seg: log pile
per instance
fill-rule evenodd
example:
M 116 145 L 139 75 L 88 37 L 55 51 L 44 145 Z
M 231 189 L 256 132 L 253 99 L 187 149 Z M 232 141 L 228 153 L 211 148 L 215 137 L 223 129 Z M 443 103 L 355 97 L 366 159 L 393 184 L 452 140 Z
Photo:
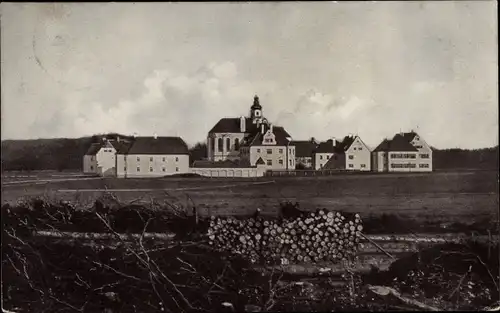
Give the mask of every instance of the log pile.
M 266 220 L 260 217 L 241 220 L 231 217 L 224 218 L 212 216 L 208 232 L 210 245 L 220 251 L 226 251 L 243 256 L 253 263 L 265 264 L 314 263 L 325 261 L 336 262 L 345 261 L 354 256 L 360 244 L 363 227 L 361 217 L 357 214 L 350 220 L 340 213 L 323 210 L 317 210 L 292 219 Z

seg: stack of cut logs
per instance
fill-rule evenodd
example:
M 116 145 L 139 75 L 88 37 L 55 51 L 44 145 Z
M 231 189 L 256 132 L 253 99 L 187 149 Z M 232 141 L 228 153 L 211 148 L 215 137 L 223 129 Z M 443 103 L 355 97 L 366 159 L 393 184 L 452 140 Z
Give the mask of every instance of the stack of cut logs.
M 361 218 L 357 213 L 352 220 L 348 220 L 338 212 L 329 212 L 322 209 L 291 220 L 265 220 L 261 218 L 254 218 L 241 220 L 230 217 L 226 218 L 212 217 L 208 233 L 210 244 L 218 250 L 235 253 L 243 256 L 255 263 L 275 264 L 279 262 L 284 263 L 311 263 L 325 261 L 337 262 L 346 260 L 355 254 L 359 245 L 363 228 Z

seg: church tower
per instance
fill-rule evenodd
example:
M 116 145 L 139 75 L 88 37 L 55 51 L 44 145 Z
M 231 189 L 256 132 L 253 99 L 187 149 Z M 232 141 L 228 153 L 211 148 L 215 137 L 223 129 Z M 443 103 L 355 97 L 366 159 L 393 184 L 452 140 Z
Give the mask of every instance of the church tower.
M 257 95 L 255 95 L 254 99 L 253 104 L 251 107 L 250 117 L 252 118 L 252 122 L 255 124 L 261 121 L 262 121 L 263 116 L 262 115 L 262 107 L 259 102 L 259 99 Z

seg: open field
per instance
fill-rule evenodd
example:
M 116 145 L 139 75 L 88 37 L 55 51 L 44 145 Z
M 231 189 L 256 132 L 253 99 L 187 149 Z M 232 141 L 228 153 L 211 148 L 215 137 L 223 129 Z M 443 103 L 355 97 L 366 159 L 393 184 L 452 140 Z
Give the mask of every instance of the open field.
M 58 199 L 77 200 L 81 203 L 87 203 L 101 197 L 107 190 L 121 201 L 151 202 L 151 200 L 175 202 L 178 206 L 189 207 L 196 206 L 201 214 L 234 215 L 251 213 L 258 207 L 262 209 L 263 214 L 275 214 L 280 203 L 285 201 L 298 202 L 302 209 L 314 209 L 321 207 L 333 210 L 352 212 L 359 212 L 362 216 L 387 214 L 396 214 L 425 221 L 434 221 L 439 220 L 443 222 L 496 220 L 498 212 L 498 174 L 493 171 L 461 171 L 454 172 L 423 174 L 387 174 L 341 175 L 322 177 L 281 178 L 277 177 L 252 179 L 190 178 L 127 179 L 105 178 L 78 178 L 76 173 L 60 173 L 68 176 L 51 176 L 44 173 L 36 178 L 21 178 L 2 181 L 2 202 L 11 202 L 23 197 L 48 195 Z

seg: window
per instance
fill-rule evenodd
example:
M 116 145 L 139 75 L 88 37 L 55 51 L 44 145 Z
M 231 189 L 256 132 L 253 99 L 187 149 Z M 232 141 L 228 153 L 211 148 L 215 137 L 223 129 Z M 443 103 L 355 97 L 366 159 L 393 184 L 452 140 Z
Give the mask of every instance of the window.
M 357 149 L 361 151 L 362 149 L 362 147 L 360 147 Z
M 153 162 L 153 157 L 150 157 L 150 162 Z
M 93 170 L 95 168 L 92 166 L 90 166 L 90 170 Z
M 291 158 L 289 161 L 290 167 L 291 165 L 292 167 L 293 161 Z
M 278 161 L 280 165 L 283 165 L 283 160 L 279 159 L 281 160 Z
M 213 150 L 211 151 L 215 150 L 215 138 L 211 137 L 213 138 L 209 138 L 209 149 Z
M 166 160 L 165 156 L 164 158 L 163 156 L 162 161 L 165 162 Z
M 357 148 L 355 147 L 352 149 L 357 150 Z
M 239 150 L 239 140 L 237 137 L 235 140 L 234 146 L 235 144 L 235 150 Z
M 150 172 L 153 172 L 153 167 L 151 167 L 149 168 Z
M 272 149 L 267 149 L 267 154 L 272 154 Z
M 268 159 L 267 161 L 267 165 L 272 166 L 272 160 Z
M 279 149 L 279 153 L 282 154 L 283 153 L 283 149 Z
M 226 151 L 230 151 L 231 149 L 231 142 L 230 138 L 226 138 Z
M 366 164 L 361 164 L 360 167 L 362 168 L 366 168 Z
M 127 168 L 125 166 L 124 169 L 125 173 L 127 170 Z
M 178 162 L 179 160 L 178 156 L 177 158 L 176 156 L 175 161 Z
M 347 165 L 350 167 L 348 168 L 353 168 L 355 166 L 352 164 Z
M 163 172 L 166 172 L 166 168 L 164 166 L 162 169 Z
M 419 164 L 419 168 L 429 168 L 429 164 Z
M 137 167 L 137 172 L 140 172 L 140 167 Z
M 180 171 L 179 170 L 178 166 L 177 168 L 176 166 L 176 172 Z
M 353 155 L 349 155 L 349 159 L 352 159 L 350 160 L 354 159 L 354 156 Z
M 222 138 L 218 138 L 218 151 L 221 152 L 223 151 L 223 140 Z
M 326 157 L 327 159 L 331 159 L 329 158 L 332 156 L 328 155 Z
M 262 151 L 259 149 L 257 149 L 257 153 L 260 153 Z
M 320 160 L 323 160 L 323 156 L 321 154 L 320 156 Z
M 137 157 L 137 161 L 139 162 L 140 161 L 140 157 Z
M 421 158 L 425 159 L 429 158 L 429 154 L 421 154 L 420 157 Z

